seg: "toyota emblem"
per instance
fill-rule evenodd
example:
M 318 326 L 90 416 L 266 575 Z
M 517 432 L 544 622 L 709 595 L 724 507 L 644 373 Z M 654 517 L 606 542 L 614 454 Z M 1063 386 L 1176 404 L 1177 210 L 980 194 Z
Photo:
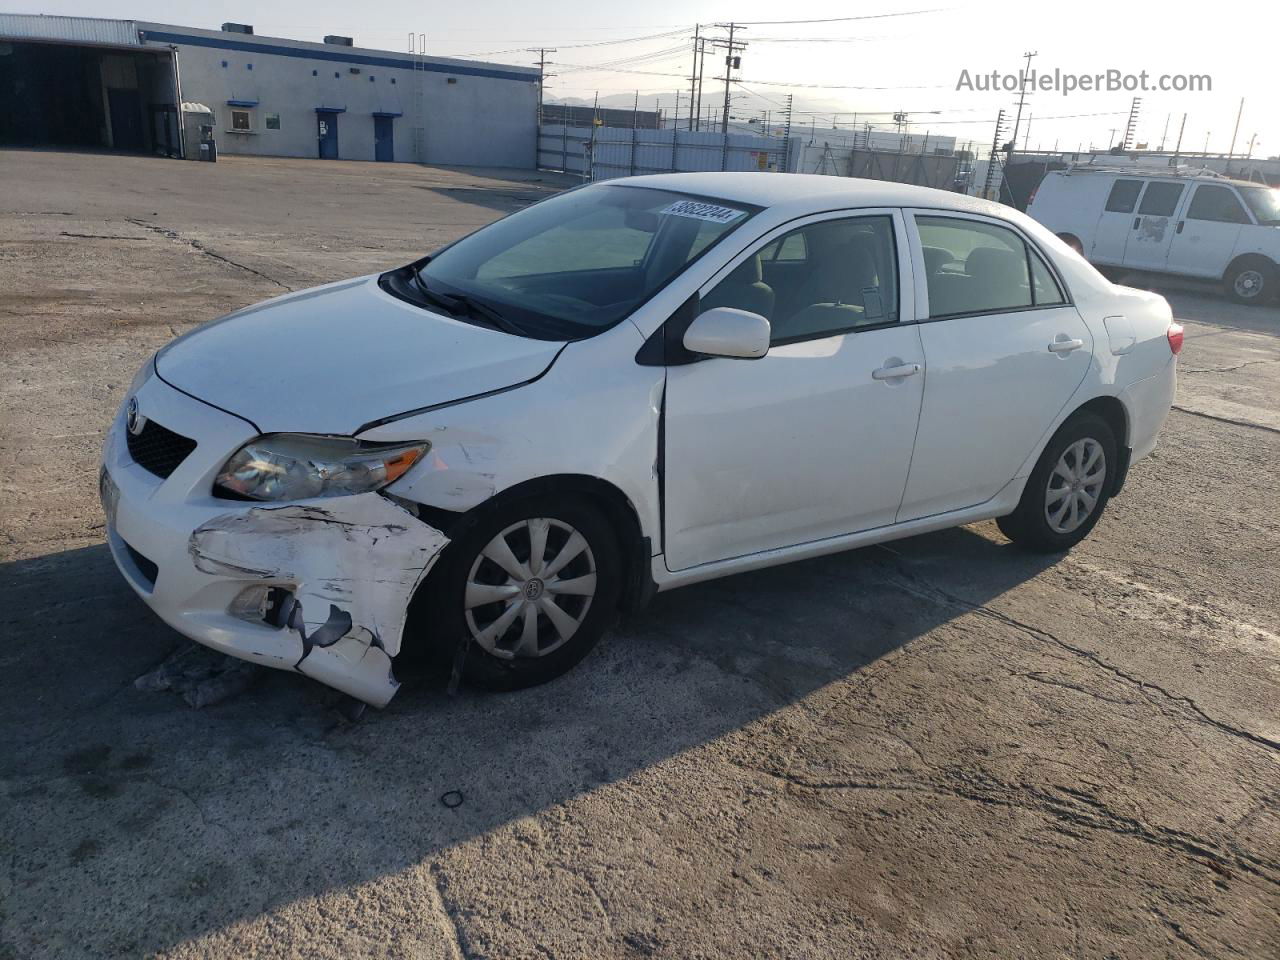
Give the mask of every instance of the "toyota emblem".
M 140 434 L 145 426 L 146 422 L 146 418 L 139 413 L 139 406 L 136 397 L 131 397 L 128 402 L 126 409 L 126 426 L 129 433 L 136 436 Z

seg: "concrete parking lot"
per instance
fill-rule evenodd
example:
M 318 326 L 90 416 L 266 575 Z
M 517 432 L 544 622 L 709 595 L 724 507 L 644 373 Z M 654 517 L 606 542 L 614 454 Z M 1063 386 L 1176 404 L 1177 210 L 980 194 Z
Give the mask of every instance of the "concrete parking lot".
M 1182 285 L 1165 289 L 1187 329 L 1178 399 L 1155 455 L 1140 464 L 1091 537 L 1066 558 L 1025 555 L 988 523 L 673 591 L 619 625 L 570 676 L 518 695 L 445 694 L 439 677 L 411 673 L 390 708 L 350 721 L 338 696 L 300 676 L 266 671 L 246 693 L 198 711 L 173 694 L 138 691 L 133 682 L 186 644 L 128 590 L 105 549 L 95 470 L 100 439 L 136 368 L 170 337 L 232 309 L 284 291 L 389 267 L 561 187 L 548 175 L 317 161 L 228 159 L 214 165 L 92 154 L 0 150 L 0 869 L 0 958 L 211 957 L 1280 957 L 1280 309 L 1233 307 L 1211 291 Z M 456 789 L 464 802 L 449 809 L 438 798 Z

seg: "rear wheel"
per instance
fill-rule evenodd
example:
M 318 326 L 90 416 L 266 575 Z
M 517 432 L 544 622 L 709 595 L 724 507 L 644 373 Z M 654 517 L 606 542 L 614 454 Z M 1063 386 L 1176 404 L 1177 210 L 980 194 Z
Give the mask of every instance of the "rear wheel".
M 1038 552 L 1060 552 L 1068 550 L 1087 536 L 1099 520 L 1108 502 L 1118 461 L 1116 439 L 1107 421 L 1094 413 L 1080 413 L 1069 419 L 1048 444 L 1029 478 L 1018 506 L 1013 513 L 996 521 L 1001 531 L 1015 543 Z
M 492 690 L 513 690 L 546 682 L 570 670 L 594 647 L 615 616 L 623 573 L 617 539 L 606 518 L 588 503 L 539 497 L 513 502 L 480 517 L 451 543 L 426 585 L 423 601 L 414 611 L 412 631 L 422 634 L 438 662 L 451 662 L 460 645 L 468 646 L 461 672 L 469 683 Z
M 1260 256 L 1248 256 L 1239 259 L 1229 267 L 1224 277 L 1224 288 L 1229 298 L 1238 303 L 1253 305 L 1263 304 L 1274 296 L 1277 290 L 1277 269 L 1275 264 Z
M 1075 235 L 1067 233 L 1062 233 L 1057 236 L 1078 254 L 1082 256 L 1084 252 L 1081 241 Z

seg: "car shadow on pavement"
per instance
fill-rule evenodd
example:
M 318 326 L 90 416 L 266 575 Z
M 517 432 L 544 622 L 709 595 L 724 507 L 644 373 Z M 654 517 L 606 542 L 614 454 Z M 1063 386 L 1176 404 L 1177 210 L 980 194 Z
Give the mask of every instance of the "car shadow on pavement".
M 71 941 L 93 957 L 157 952 L 246 923 L 292 904 L 351 896 L 365 883 L 391 876 L 435 876 L 430 863 L 449 848 L 549 808 L 567 808 L 597 788 L 655 768 L 663 776 L 697 747 L 762 721 L 824 686 L 891 656 L 915 655 L 909 646 L 969 605 L 981 604 L 1039 574 L 1055 560 L 1018 551 L 982 527 L 957 529 L 720 580 L 659 595 L 647 610 L 625 621 L 571 674 L 539 688 L 502 696 L 466 691 L 447 697 L 440 677 L 409 677 L 390 707 L 349 723 L 334 709 L 335 695 L 301 676 L 268 670 L 248 693 L 198 712 L 171 694 L 138 692 L 131 683 L 184 642 L 135 599 L 114 569 L 105 546 L 88 547 L 0 566 L 0 618 L 8 641 L 0 684 L 0 783 L 7 794 L 2 847 L 13 861 L 3 944 L 17 956 L 54 956 Z M 439 799 L 451 790 L 462 803 L 453 809 Z

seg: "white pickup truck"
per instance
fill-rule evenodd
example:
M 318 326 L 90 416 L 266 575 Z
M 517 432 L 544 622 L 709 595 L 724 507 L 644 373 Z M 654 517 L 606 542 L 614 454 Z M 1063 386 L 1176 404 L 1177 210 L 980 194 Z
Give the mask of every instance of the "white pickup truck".
M 1032 197 L 1027 212 L 1100 268 L 1123 268 L 1222 281 L 1226 295 L 1238 302 L 1259 305 L 1275 298 L 1280 283 L 1280 190 L 1249 182 L 1228 179 L 1204 170 L 1193 173 L 1081 166 L 1048 173 Z

